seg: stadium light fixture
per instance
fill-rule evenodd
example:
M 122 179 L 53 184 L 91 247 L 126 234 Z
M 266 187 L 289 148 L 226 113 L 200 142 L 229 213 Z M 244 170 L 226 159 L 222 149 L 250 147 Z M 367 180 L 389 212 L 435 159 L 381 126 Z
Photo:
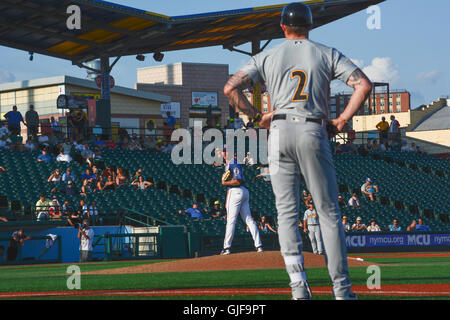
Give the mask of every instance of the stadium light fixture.
M 144 61 L 145 60 L 145 56 L 141 54 L 138 54 L 136 57 L 137 60 L 140 61 Z
M 153 57 L 155 61 L 160 62 L 163 60 L 164 56 L 165 55 L 159 52 L 155 52 L 157 53 L 154 53 Z
M 34 53 L 30 51 L 29 54 L 30 55 L 29 58 L 30 61 L 33 61 L 34 57 L 33 55 Z

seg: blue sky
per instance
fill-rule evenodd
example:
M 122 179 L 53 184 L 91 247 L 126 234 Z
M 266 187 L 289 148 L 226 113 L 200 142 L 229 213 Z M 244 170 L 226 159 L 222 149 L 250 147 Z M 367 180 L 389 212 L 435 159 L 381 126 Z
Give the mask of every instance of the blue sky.
M 387 81 L 391 83 L 391 89 L 406 89 L 412 93 L 412 108 L 444 96 L 450 96 L 450 43 L 448 33 L 448 12 L 450 12 L 450 0 L 388 0 L 379 6 L 381 10 L 381 30 L 368 30 L 366 22 L 370 15 L 363 11 L 312 31 L 310 39 L 336 48 L 352 59 L 375 81 Z M 128 87 L 134 87 L 136 80 L 136 68 L 178 62 L 226 63 L 230 65 L 230 73 L 234 73 L 248 60 L 248 56 L 224 50 L 220 47 L 213 47 L 165 53 L 164 62 L 156 63 L 149 54 L 144 62 L 137 61 L 134 56 L 123 57 L 115 67 L 112 73 L 116 80 L 116 84 Z M 35 54 L 33 62 L 28 61 L 28 53 L 0 46 L 0 82 L 15 81 L 55 76 L 64 74 L 79 77 L 85 77 L 86 72 L 67 61 Z M 226 1 L 196 0 L 187 1 L 175 0 L 156 1 L 134 0 L 109 0 L 112 2 L 172 16 L 283 3 L 288 1 L 260 0 L 245 1 L 231 0 Z M 332 85 L 334 91 L 343 90 L 344 86 Z M 279 44 L 281 40 L 271 42 L 269 47 Z

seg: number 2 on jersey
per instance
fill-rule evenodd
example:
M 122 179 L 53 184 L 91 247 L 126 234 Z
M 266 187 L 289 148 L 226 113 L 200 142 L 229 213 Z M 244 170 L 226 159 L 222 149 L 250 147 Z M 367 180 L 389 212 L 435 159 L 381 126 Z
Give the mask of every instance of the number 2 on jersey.
M 297 88 L 291 102 L 308 101 L 308 94 L 304 94 L 303 92 L 305 88 L 308 76 L 307 75 L 305 71 L 301 70 L 296 70 L 292 72 L 291 73 L 291 80 L 298 78 L 298 83 Z

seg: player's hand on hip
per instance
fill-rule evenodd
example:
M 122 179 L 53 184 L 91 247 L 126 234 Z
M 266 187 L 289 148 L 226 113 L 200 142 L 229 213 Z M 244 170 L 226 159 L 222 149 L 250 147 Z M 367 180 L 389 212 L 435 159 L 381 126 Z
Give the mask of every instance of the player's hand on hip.
M 276 112 L 276 110 L 275 110 L 268 113 L 263 114 L 263 115 L 259 123 L 259 125 L 263 127 L 268 130 L 270 129 L 270 125 L 271 123 L 272 117 Z

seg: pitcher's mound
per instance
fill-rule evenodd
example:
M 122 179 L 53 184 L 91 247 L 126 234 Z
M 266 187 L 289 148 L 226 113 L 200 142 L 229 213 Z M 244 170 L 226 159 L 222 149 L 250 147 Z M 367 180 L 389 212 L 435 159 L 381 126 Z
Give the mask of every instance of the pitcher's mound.
M 261 253 L 253 252 L 235 253 L 225 256 L 217 255 L 205 257 L 163 262 L 153 263 L 136 266 L 88 272 L 82 274 L 126 274 L 149 273 L 174 272 L 205 271 L 234 270 L 276 269 L 285 268 L 284 261 L 279 251 L 266 251 Z M 326 267 L 324 256 L 320 255 L 315 255 L 311 253 L 303 252 L 305 268 L 318 267 Z M 367 266 L 374 263 L 359 261 L 353 258 L 349 258 L 348 263 L 349 266 Z

